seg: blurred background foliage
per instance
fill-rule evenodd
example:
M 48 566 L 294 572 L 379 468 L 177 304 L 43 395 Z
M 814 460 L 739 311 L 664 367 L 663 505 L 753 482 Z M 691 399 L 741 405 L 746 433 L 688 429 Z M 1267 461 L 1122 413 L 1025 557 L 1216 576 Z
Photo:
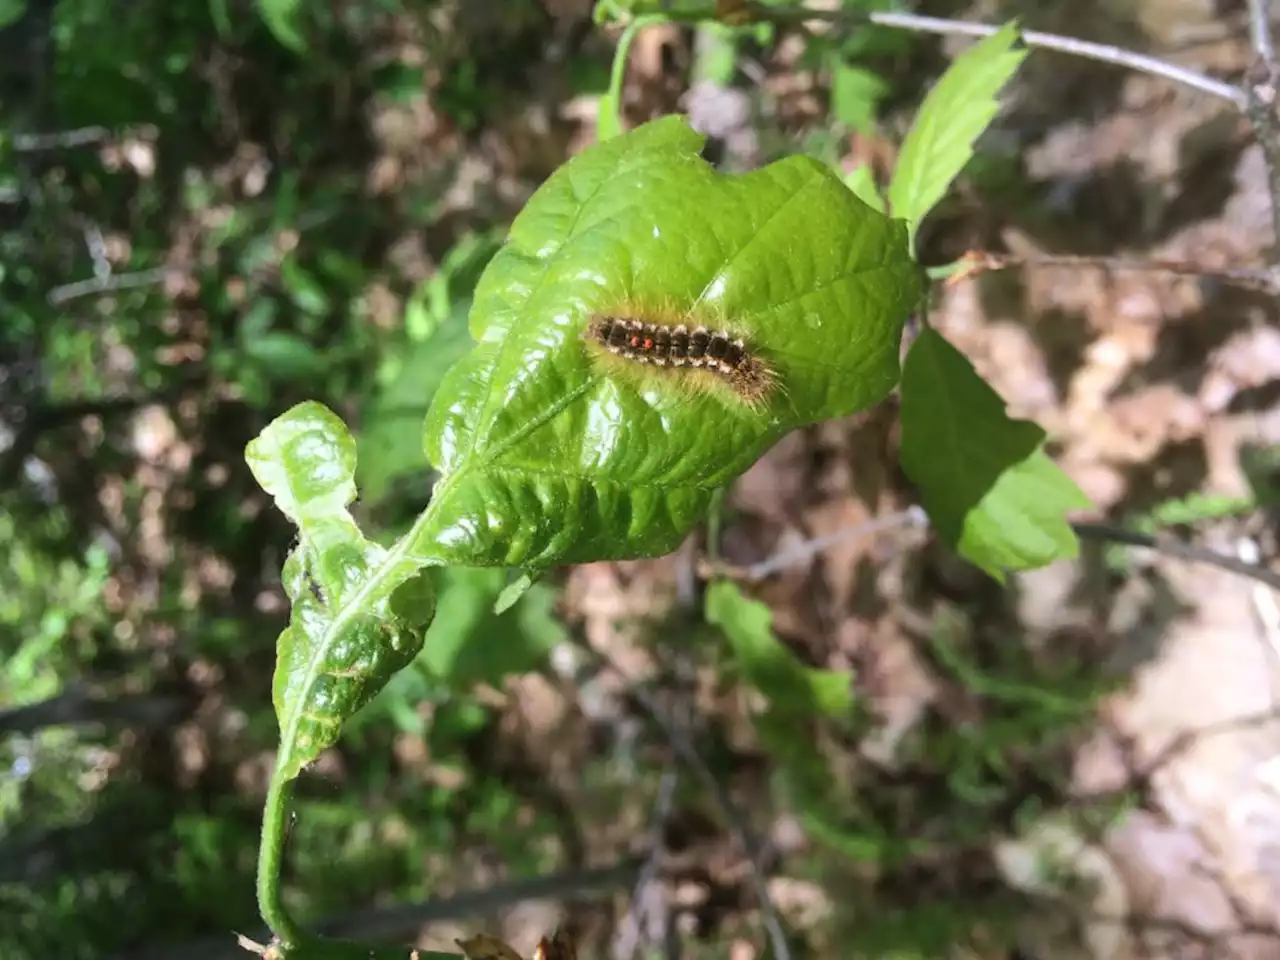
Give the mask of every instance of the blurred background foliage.
M 0 952 L 5 960 L 223 956 L 232 931 L 256 929 L 253 872 L 262 798 L 276 733 L 269 692 L 274 640 L 285 613 L 277 576 L 292 532 L 252 483 L 242 449 L 275 414 L 309 397 L 338 410 L 359 433 L 362 520 L 392 536 L 426 503 L 432 480 L 420 450 L 420 422 L 442 374 L 470 343 L 465 324 L 471 288 L 523 200 L 561 162 L 589 141 L 616 36 L 592 25 L 590 5 L 574 0 L 342 0 L 338 2 L 3 0 L 0 20 L 0 544 L 0 804 Z M 649 819 L 674 753 L 618 676 L 582 650 L 587 623 L 616 622 L 662 702 L 697 706 L 698 748 L 763 831 L 797 818 L 812 844 L 773 838 L 770 859 L 804 893 L 791 907 L 798 955 L 859 947 L 922 957 L 976 931 L 992 942 L 1018 902 L 982 865 L 969 870 L 993 831 L 1054 802 L 1066 751 L 1102 686 L 1001 642 L 1012 628 L 956 601 L 920 642 L 969 703 L 967 726 L 932 719 L 902 745 L 894 774 L 855 772 L 860 727 L 761 687 L 770 708 L 759 714 L 725 654 L 739 644 L 778 644 L 767 614 L 743 596 L 721 598 L 714 624 L 700 623 L 677 581 L 625 565 L 606 584 L 622 601 L 549 577 L 500 618 L 491 609 L 508 579 L 503 571 L 446 570 L 438 615 L 420 661 L 399 676 L 301 783 L 287 879 L 289 902 L 309 923 L 337 919 L 358 930 L 367 911 L 528 876 L 626 863 L 652 846 Z M 780 36 L 705 26 L 638 47 L 625 109 L 631 123 L 685 107 L 713 136 L 714 159 L 734 170 L 800 150 L 847 167 L 850 138 L 871 133 L 912 105 L 943 58 L 936 43 L 873 28 L 842 36 Z M 675 792 L 664 842 L 686 852 L 683 934 L 710 956 L 758 930 L 741 870 L 711 865 L 734 848 L 714 798 L 686 775 Z M 602 944 L 626 905 L 633 869 L 578 902 L 576 917 L 589 941 Z M 817 78 L 802 91 L 760 82 L 759 72 Z M 381 932 L 411 939 L 423 918 L 410 914 Z M 809 917 L 803 905 L 830 901 L 835 911 Z M 507 923 L 502 902 L 477 911 Z

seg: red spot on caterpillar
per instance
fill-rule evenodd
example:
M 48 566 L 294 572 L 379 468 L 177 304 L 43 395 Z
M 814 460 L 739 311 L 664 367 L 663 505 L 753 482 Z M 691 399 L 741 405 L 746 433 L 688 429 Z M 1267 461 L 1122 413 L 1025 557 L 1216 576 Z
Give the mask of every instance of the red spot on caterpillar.
M 748 407 L 759 410 L 765 406 L 778 382 L 777 374 L 748 344 L 745 339 L 728 330 L 717 330 L 702 326 L 659 324 L 627 317 L 599 315 L 592 318 L 584 333 L 585 338 L 616 358 L 665 369 L 672 377 L 691 376 L 684 371 L 707 372 L 729 387 Z

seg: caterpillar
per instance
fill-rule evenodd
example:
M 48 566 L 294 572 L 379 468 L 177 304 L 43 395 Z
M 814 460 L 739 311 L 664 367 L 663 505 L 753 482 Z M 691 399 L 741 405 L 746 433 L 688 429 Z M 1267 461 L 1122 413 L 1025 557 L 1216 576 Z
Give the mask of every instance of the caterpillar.
M 726 386 L 749 408 L 760 411 L 767 404 L 778 382 L 776 372 L 744 339 L 727 330 L 683 324 L 671 325 L 612 315 L 597 315 L 592 317 L 584 333 L 586 339 L 610 355 L 624 361 L 664 369 L 672 375 L 686 377 L 686 385 L 696 389 L 709 384 L 706 375 Z

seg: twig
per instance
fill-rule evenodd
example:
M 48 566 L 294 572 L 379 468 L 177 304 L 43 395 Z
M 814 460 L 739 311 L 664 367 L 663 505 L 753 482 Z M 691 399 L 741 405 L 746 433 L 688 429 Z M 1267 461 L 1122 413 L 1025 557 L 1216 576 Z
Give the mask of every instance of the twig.
M 7 734 L 29 735 L 45 728 L 68 726 L 132 726 L 154 728 L 174 723 L 190 706 L 180 699 L 152 694 L 123 695 L 115 698 L 99 698 L 78 690 L 71 690 L 52 698 L 22 706 L 0 711 L 0 736 Z
M 704 563 L 700 572 L 707 578 L 718 576 L 745 582 L 758 582 L 785 570 L 805 564 L 821 553 L 846 541 L 872 536 L 905 526 L 923 528 L 928 526 L 927 516 L 921 507 L 913 505 L 905 510 L 891 515 L 852 525 L 789 547 L 757 563 L 744 567 L 720 563 Z
M 1113 46 L 1037 31 L 1020 31 L 1021 39 L 1026 45 L 1120 66 L 1168 79 L 1232 103 L 1243 110 L 1246 102 L 1244 91 L 1239 87 L 1160 59 Z M 983 37 L 996 33 L 1001 27 L 895 12 L 871 12 L 866 18 L 874 24 L 918 32 Z
M 1245 101 L 1242 108 L 1253 130 L 1262 152 L 1266 171 L 1273 226 L 1273 254 L 1280 241 L 1280 120 L 1276 112 L 1277 90 L 1279 78 L 1269 20 L 1269 0 L 1249 0 L 1251 38 L 1257 57 L 1247 74 L 1244 87 Z
M 1072 529 L 1082 539 L 1117 543 L 1146 548 L 1179 559 L 1211 565 L 1254 580 L 1280 591 L 1280 575 L 1259 564 L 1252 564 L 1214 550 L 1185 543 L 1172 537 L 1147 534 L 1105 524 L 1080 522 L 1071 524 Z M 744 568 L 710 565 L 705 566 L 706 573 L 751 581 L 754 573 L 764 569 L 766 576 L 806 563 L 815 555 L 845 540 L 872 532 L 871 525 L 897 526 L 908 520 L 923 527 L 929 523 L 921 507 L 916 506 L 878 521 L 856 524 L 810 540 L 780 552 L 751 567 Z
M 749 874 L 752 886 L 771 945 L 774 960 L 789 960 L 790 952 L 784 931 L 763 877 L 760 858 L 761 847 L 749 826 L 726 789 L 707 765 L 679 724 L 668 717 L 649 692 L 646 685 L 632 677 L 609 657 L 579 639 L 575 644 L 586 656 L 615 673 L 626 682 L 630 694 L 659 728 L 673 750 L 712 795 L 724 816 L 731 836 L 742 852 L 750 867 Z
M 1232 103 L 1243 111 L 1246 106 L 1246 94 L 1242 88 L 1160 59 L 1121 48 L 1038 31 L 1020 31 L 1021 40 L 1027 45 L 1128 68 L 1168 79 Z M 995 33 L 1002 27 L 898 12 L 855 12 L 843 10 L 819 10 L 802 7 L 767 6 L 756 2 L 742 2 L 740 19 L 745 22 L 801 23 L 807 21 L 820 21 L 851 25 L 867 22 L 881 26 L 931 34 L 985 37 Z M 669 20 L 694 21 L 717 19 L 714 4 L 704 7 L 669 11 L 666 15 Z
M 88 280 L 74 282 L 58 286 L 49 291 L 47 298 L 51 305 L 56 306 L 79 297 L 150 285 L 161 282 L 171 275 L 176 275 L 184 272 L 177 268 L 169 267 L 159 267 L 133 273 L 98 276 Z
M 487 914 L 525 902 L 613 892 L 631 886 L 640 867 L 638 860 L 629 859 L 609 867 L 556 874 L 515 881 L 442 899 L 412 904 L 404 904 L 357 913 L 318 925 L 318 931 L 326 935 L 365 940 L 405 940 L 415 936 L 424 925 Z M 217 937 L 177 946 L 161 947 L 143 951 L 133 950 L 116 956 L 113 960 L 236 960 L 243 955 L 229 937 Z M 269 941 L 272 934 L 259 926 L 245 935 L 257 941 Z
M 1224 280 L 1273 296 L 1280 295 L 1280 278 L 1269 268 L 1238 268 L 1216 267 L 1185 261 L 1161 259 L 1136 260 L 1116 257 L 1071 255 L 1022 256 L 971 251 L 963 258 L 966 262 L 958 271 L 947 278 L 947 283 L 955 283 L 981 273 L 1017 268 L 1097 269 L 1109 272 L 1160 272 L 1197 278 L 1208 277 Z
M 1100 542 L 1112 542 L 1147 548 L 1165 555 L 1188 561 L 1207 564 L 1254 580 L 1280 591 L 1280 575 L 1259 564 L 1251 564 L 1237 558 L 1206 548 L 1185 543 L 1175 538 L 1161 535 L 1151 535 L 1104 524 L 1090 523 L 1072 523 L 1071 527 L 1079 537 Z
M 655 891 L 654 884 L 664 847 L 663 838 L 672 807 L 679 778 L 679 766 L 671 765 L 664 771 L 659 784 L 657 799 L 644 846 L 648 854 L 634 886 L 630 905 L 614 943 L 613 952 L 614 960 L 632 960 L 640 945 L 642 917 L 648 918 L 654 905 L 650 902 Z
M 73 130 L 48 133 L 18 134 L 13 137 L 13 149 L 17 152 L 32 152 L 82 146 L 100 142 L 110 137 L 110 131 L 104 126 L 90 126 Z
M 1256 53 L 1261 60 L 1269 66 L 1275 65 L 1276 57 L 1270 27 L 1270 0 L 1249 0 L 1249 23 L 1251 40 Z

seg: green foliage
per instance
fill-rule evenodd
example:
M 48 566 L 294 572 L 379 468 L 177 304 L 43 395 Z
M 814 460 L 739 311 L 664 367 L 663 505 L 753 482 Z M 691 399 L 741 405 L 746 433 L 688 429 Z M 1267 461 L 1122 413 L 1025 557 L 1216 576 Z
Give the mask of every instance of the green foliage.
M 250 444 L 245 454 L 256 479 L 299 530 L 299 541 L 285 562 L 282 578 L 291 603 L 290 622 L 279 638 L 273 698 L 282 733 L 275 777 L 288 781 L 337 739 L 342 721 L 368 702 L 394 673 L 416 657 L 435 608 L 431 580 L 417 575 L 421 565 L 365 539 L 346 508 L 354 498 L 355 444 L 342 421 L 320 405 L 306 402 L 276 420 Z
M 666 118 L 599 145 L 563 166 L 528 202 L 477 288 L 469 326 L 479 345 L 449 372 L 428 416 L 424 437 L 429 458 L 443 473 L 429 516 L 418 528 L 415 551 L 452 564 L 528 566 L 663 554 L 673 549 L 705 512 L 713 492 L 736 477 L 780 437 L 799 426 L 862 409 L 884 398 L 898 377 L 897 346 L 903 320 L 923 292 L 922 271 L 907 257 L 904 230 L 854 199 L 832 173 L 807 158 L 793 157 L 742 177 L 719 176 L 697 156 L 704 140 L 677 118 Z M 689 395 L 664 382 L 640 389 L 596 372 L 580 338 L 592 312 L 617 310 L 627 303 L 733 325 L 775 363 L 783 386 L 762 415 L 718 395 Z
M 1034 423 L 1007 418 L 1001 398 L 976 372 L 970 362 L 934 330 L 926 329 L 912 346 L 904 367 L 902 393 L 902 465 L 919 490 L 928 515 L 944 540 L 966 558 L 1002 582 L 1007 570 L 1024 570 L 1076 555 L 1079 545 L 1064 516 L 1068 510 L 1088 508 L 1089 501 L 1043 452 L 1044 431 Z
M 1014 49 L 1019 38 L 1016 25 L 1012 23 L 978 43 L 957 58 L 927 96 L 903 144 L 888 195 L 893 216 L 906 219 L 913 242 L 922 221 L 973 155 L 973 143 L 999 111 L 998 95 L 1028 53 L 1026 49 Z
M 721 628 L 733 651 L 735 661 L 747 681 L 762 692 L 778 712 L 797 717 L 847 718 L 852 708 L 852 676 L 845 673 L 808 668 L 799 663 L 794 656 L 778 639 L 772 629 L 772 614 L 766 605 L 743 595 L 736 585 L 728 581 L 717 581 L 709 587 L 705 601 L 707 621 Z
M 257 8 L 264 22 L 278 41 L 296 53 L 305 52 L 307 44 L 300 30 L 299 18 L 302 7 L 302 0 L 257 0 Z
M 566 638 L 563 626 L 552 616 L 554 593 L 544 585 L 532 585 L 521 594 L 521 603 L 515 604 L 509 617 L 495 608 L 507 584 L 504 570 L 492 568 L 451 568 L 444 574 L 434 623 L 426 636 L 420 662 L 432 675 L 463 691 L 481 682 L 498 686 L 506 676 L 540 669 L 551 649 Z

